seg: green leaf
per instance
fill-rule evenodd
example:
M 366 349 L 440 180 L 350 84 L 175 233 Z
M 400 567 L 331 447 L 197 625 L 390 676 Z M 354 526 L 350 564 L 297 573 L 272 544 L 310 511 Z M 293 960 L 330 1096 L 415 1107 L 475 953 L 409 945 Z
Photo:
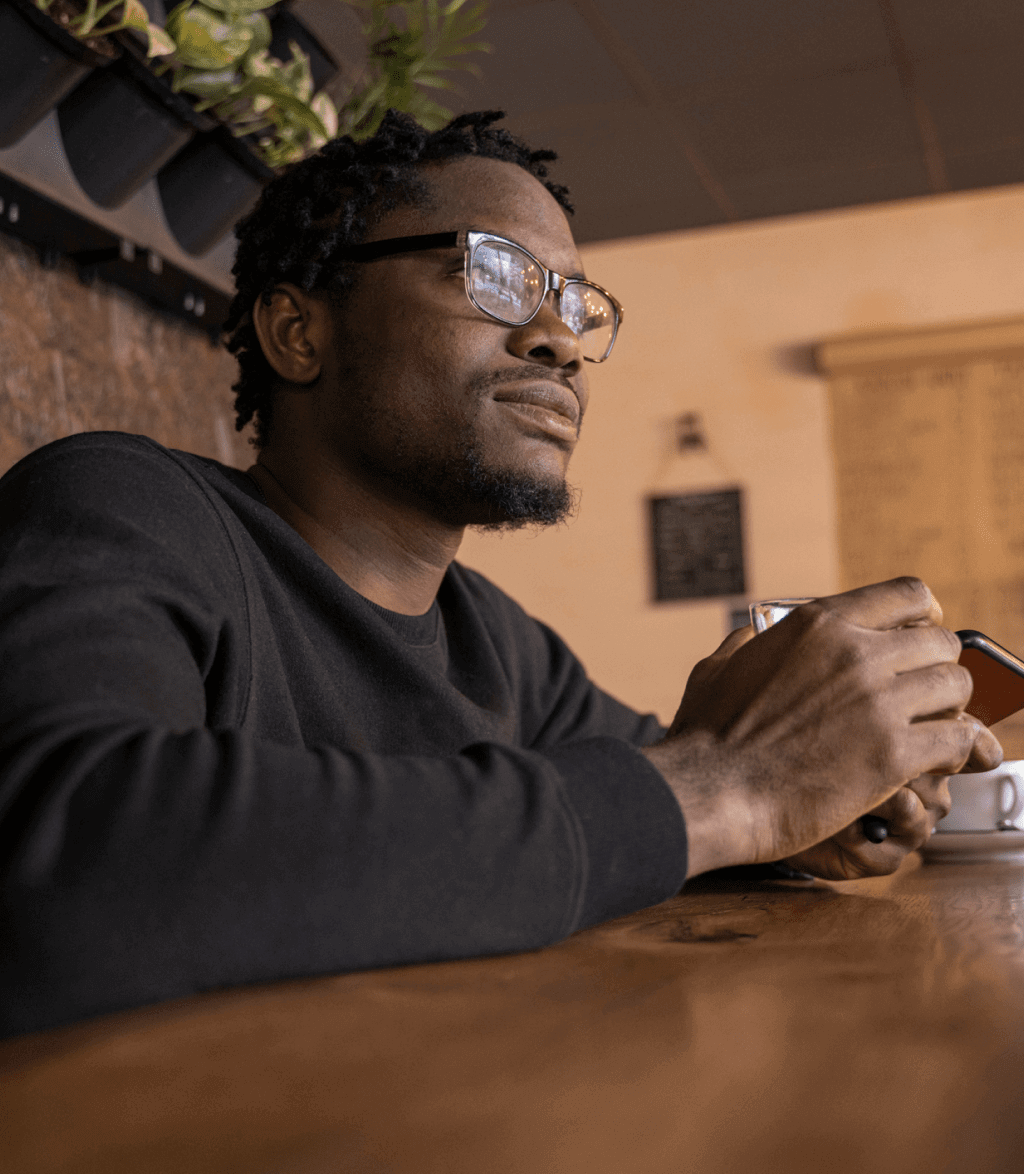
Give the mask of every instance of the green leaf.
M 149 23 L 148 14 L 140 0 L 124 0 L 124 9 L 121 23 L 123 28 L 132 28 L 142 32 L 147 32 Z
M 425 75 L 416 75 L 415 80 L 417 84 L 439 89 L 452 90 L 456 88 L 453 82 L 448 79 L 431 74 Z
M 310 131 L 326 137 L 327 133 L 323 123 L 307 103 L 293 95 L 274 78 L 253 78 L 244 82 L 237 91 L 237 96 L 242 97 L 266 96 L 272 99 L 275 107 L 289 118 Z
M 262 12 L 254 12 L 243 16 L 239 22 L 249 28 L 252 35 L 248 52 L 257 53 L 269 49 L 272 38 L 272 32 L 269 20 Z
M 179 89 L 199 97 L 220 101 L 236 92 L 241 83 L 238 73 L 233 69 L 229 68 L 215 71 L 205 71 L 186 69 L 179 71 L 176 79 Z
M 321 91 L 315 95 L 310 104 L 313 111 L 321 121 L 327 133 L 326 141 L 336 136 L 338 132 L 339 117 L 337 107 L 329 95 L 325 91 Z
M 233 17 L 251 14 L 272 6 L 278 0 L 201 0 L 207 7 L 214 9 Z
M 146 30 L 148 37 L 147 57 L 156 57 L 169 55 L 175 52 L 176 46 L 174 40 L 159 26 L 151 22 L 147 22 Z
M 182 4 L 167 17 L 166 31 L 176 43 L 175 57 L 180 64 L 199 69 L 216 69 L 232 64 L 244 56 L 252 42 L 253 30 L 245 24 L 237 21 L 226 21 L 202 4 L 187 5 Z

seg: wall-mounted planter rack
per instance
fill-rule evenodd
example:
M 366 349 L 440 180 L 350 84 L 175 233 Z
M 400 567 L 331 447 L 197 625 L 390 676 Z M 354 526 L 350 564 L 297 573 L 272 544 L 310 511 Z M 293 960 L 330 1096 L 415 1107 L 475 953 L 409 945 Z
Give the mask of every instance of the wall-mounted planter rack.
M 143 62 L 139 45 L 127 34 L 115 34 L 105 56 L 83 46 L 29 0 L 0 0 L 0 229 L 31 243 L 47 265 L 68 256 L 85 280 L 101 279 L 132 291 L 153 306 L 216 335 L 230 303 L 233 224 L 252 207 L 273 173 L 247 142 L 196 110 Z M 266 12 L 271 19 L 272 51 L 283 58 L 294 40 L 307 53 L 318 90 L 338 71 L 337 61 L 348 61 L 361 36 L 355 14 L 347 26 L 338 16 L 342 6 L 329 6 L 326 18 L 319 0 L 286 0 Z M 161 22 L 165 12 L 160 0 L 143 0 L 151 19 Z
M 110 53 L 107 57 L 84 47 L 29 0 L 0 0 L 0 149 L 16 145 L 52 108 L 57 107 L 62 150 L 80 189 L 100 209 L 118 209 L 159 174 L 158 193 L 166 223 L 184 252 L 200 257 L 213 248 L 252 206 L 274 173 L 244 137 L 238 138 L 211 116 L 197 111 L 186 94 L 174 92 L 167 79 L 157 76 L 132 33 L 118 32 L 100 42 Z M 267 9 L 275 50 L 287 58 L 292 41 L 306 51 L 318 88 L 339 72 L 331 52 L 285 7 L 283 3 Z
M 120 54 L 115 46 L 108 56 L 101 55 L 76 40 L 28 0 L 7 0 L 0 4 L 0 43 L 3 47 L 3 67 L 0 71 L 0 147 L 10 146 L 21 138 L 91 72 L 108 65 Z
M 208 333 L 215 342 L 218 338 L 231 301 L 230 296 L 163 258 L 160 254 L 119 236 L 0 173 L 0 230 L 33 245 L 45 267 L 53 267 L 65 257 L 76 265 L 80 279 L 87 283 L 98 279 L 128 290 L 155 308 Z

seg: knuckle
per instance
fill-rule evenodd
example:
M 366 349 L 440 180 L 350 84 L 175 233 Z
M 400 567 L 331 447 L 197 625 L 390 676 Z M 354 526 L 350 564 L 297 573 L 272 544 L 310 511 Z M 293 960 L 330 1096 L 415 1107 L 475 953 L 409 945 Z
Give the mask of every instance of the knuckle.
M 829 606 L 830 602 L 828 598 L 814 600 L 809 603 L 802 605 L 793 612 L 791 616 L 800 620 L 805 627 L 817 629 L 829 623 L 833 617 L 833 609 Z
M 950 629 L 943 627 L 937 627 L 932 630 L 936 635 L 945 645 L 949 653 L 949 658 L 952 662 L 956 662 L 961 654 L 962 650 L 962 646 L 958 637 Z
M 973 679 L 969 671 L 964 667 L 954 662 L 949 665 L 949 669 L 954 681 L 958 683 L 961 694 L 963 697 L 963 705 L 969 701 L 974 689 L 974 684 Z
M 953 662 L 943 662 L 931 667 L 928 671 L 944 692 L 963 698 L 964 703 L 968 700 L 973 689 L 973 682 L 969 672 L 961 666 Z
M 901 576 L 889 581 L 890 585 L 896 590 L 913 600 L 926 600 L 931 598 L 931 592 L 921 579 L 915 576 Z

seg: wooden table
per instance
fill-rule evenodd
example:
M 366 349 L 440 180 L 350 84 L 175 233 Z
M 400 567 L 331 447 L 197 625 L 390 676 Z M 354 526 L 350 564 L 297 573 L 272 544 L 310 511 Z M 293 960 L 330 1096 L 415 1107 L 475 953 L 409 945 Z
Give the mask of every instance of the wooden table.
M 1024 1171 L 1024 862 L 923 865 L 915 855 L 895 877 L 838 885 L 700 880 L 671 901 L 532 954 L 390 970 L 216 994 L 0 1045 L 0 1169 L 6 1174 L 557 1174 L 934 1174 L 986 1174 Z

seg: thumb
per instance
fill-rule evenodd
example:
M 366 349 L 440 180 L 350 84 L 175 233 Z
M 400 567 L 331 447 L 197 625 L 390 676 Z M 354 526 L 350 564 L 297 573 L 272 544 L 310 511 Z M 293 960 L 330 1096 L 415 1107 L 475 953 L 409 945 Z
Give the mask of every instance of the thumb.
M 689 677 L 688 685 L 702 685 L 714 677 L 735 653 L 741 647 L 750 641 L 756 634 L 752 625 L 748 625 L 732 631 L 715 651 L 695 665 Z

